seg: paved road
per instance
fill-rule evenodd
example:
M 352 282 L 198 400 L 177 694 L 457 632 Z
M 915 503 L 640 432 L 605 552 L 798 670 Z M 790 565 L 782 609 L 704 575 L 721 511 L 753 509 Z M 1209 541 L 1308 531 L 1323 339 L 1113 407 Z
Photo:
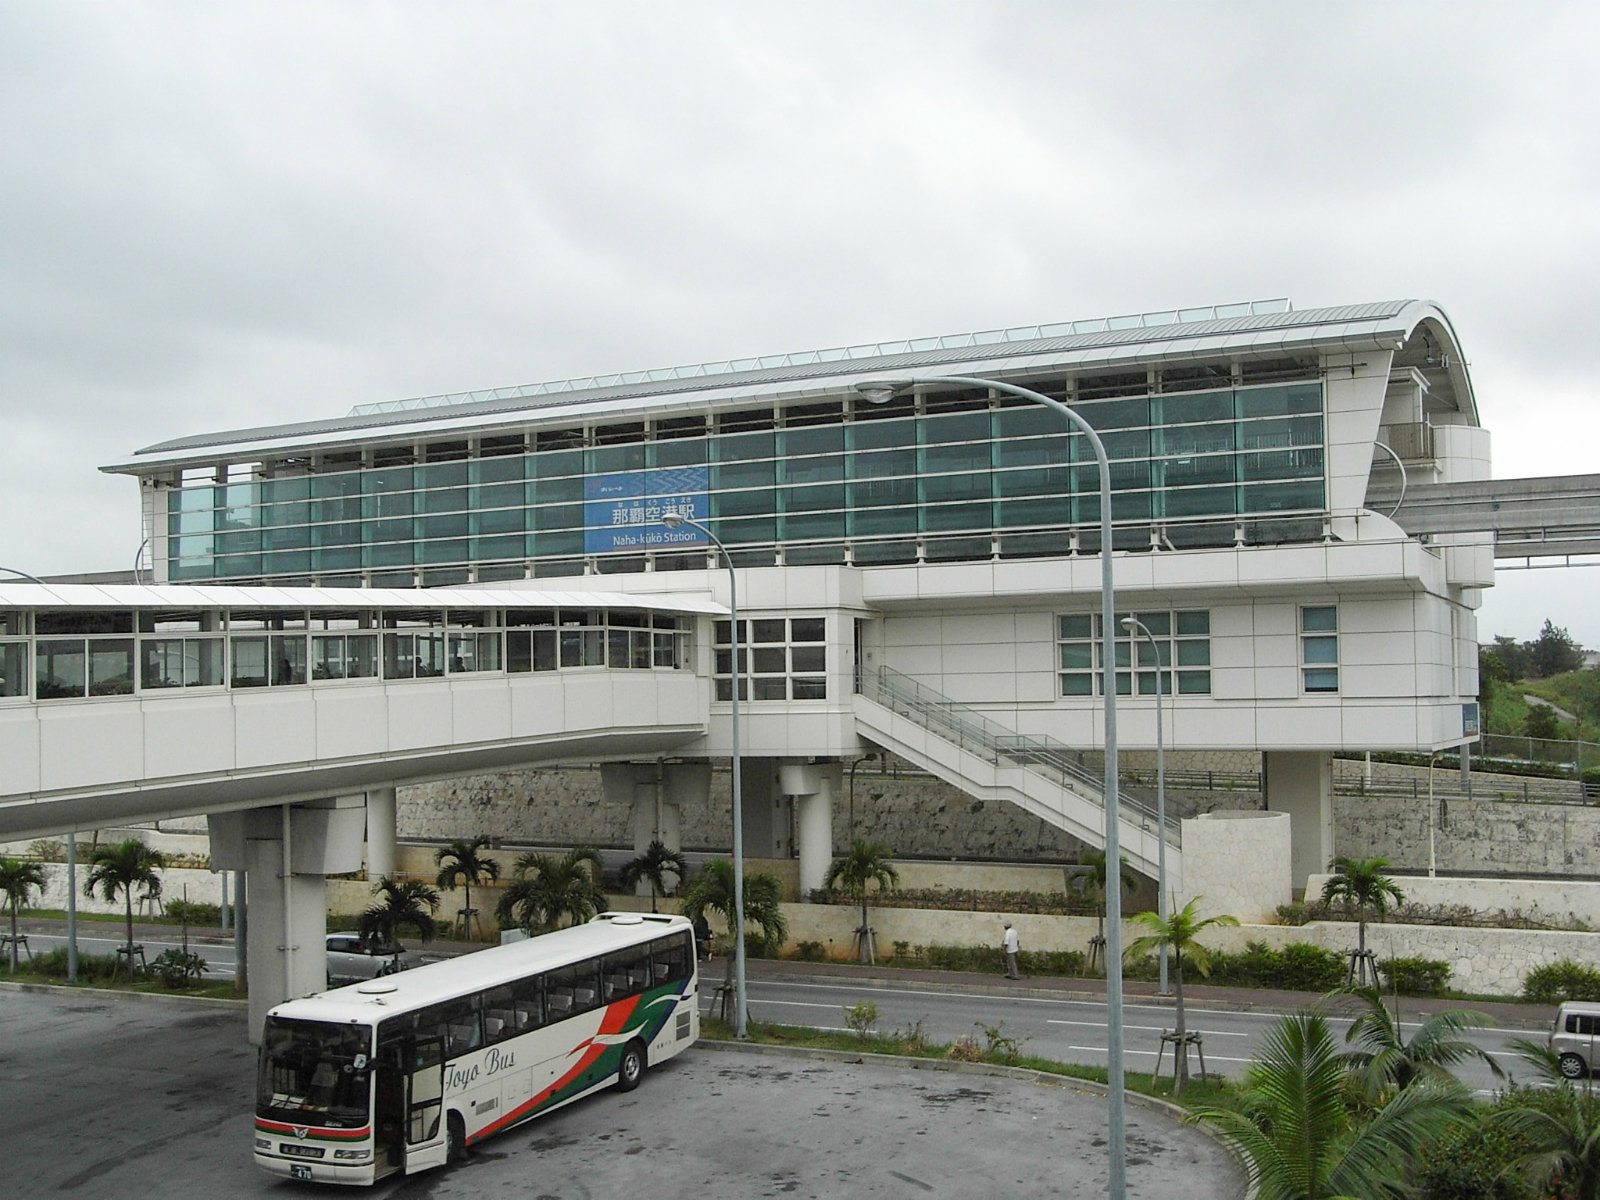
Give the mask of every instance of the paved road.
M 845 1030 L 844 1009 L 868 1001 L 880 1011 L 877 1032 L 888 1033 L 920 1025 L 930 1040 L 947 1043 L 965 1035 L 987 1040 L 979 1022 L 1020 1040 L 1023 1052 L 1061 1061 L 1105 1065 L 1107 1008 L 1103 1000 L 1006 994 L 984 989 L 976 976 L 970 988 L 951 987 L 938 992 L 835 980 L 750 980 L 749 990 L 752 1019 L 820 1028 Z M 1278 1016 L 1269 1012 L 1238 1012 L 1190 1008 L 1187 1027 L 1202 1033 L 1208 1069 L 1240 1077 Z M 1147 1071 L 1154 1069 L 1161 1033 L 1174 1027 L 1172 1003 L 1130 1000 L 1124 1004 L 1125 1060 L 1130 1070 Z M 1532 1077 L 1508 1045 L 1511 1038 L 1543 1038 L 1528 1029 L 1490 1028 L 1473 1031 L 1470 1038 L 1520 1076 Z M 1474 1089 L 1492 1091 L 1498 1083 L 1487 1065 L 1475 1060 L 1459 1068 L 1457 1076 Z M 1418 1000 L 1402 1000 L 1402 1014 L 1412 1018 L 1420 1011 Z M 1342 1039 L 1349 1020 L 1333 1019 L 1336 1035 Z M 1406 1019 L 1401 1026 L 1409 1038 L 1418 1023 Z M 1431 1011 L 1465 1005 L 1433 1001 Z M 1163 1071 L 1171 1070 L 1170 1047 L 1162 1060 Z M 702 1006 L 710 1009 L 710 987 Z
M 1041 1194 L 1087 1198 L 1105 1195 L 1104 1102 L 1099 1092 L 1076 1085 L 1046 1087 L 1016 1079 L 772 1056 L 702 1046 L 652 1072 L 634 1094 L 606 1093 L 485 1143 L 465 1165 L 387 1183 L 368 1193 L 383 1200 L 438 1200 L 499 1195 L 561 1200 L 649 1195 L 664 1200 L 745 1200 L 750 1197 L 1006 1197 Z M 212 1200 L 216 1197 L 327 1197 L 328 1190 L 268 1179 L 250 1159 L 253 1061 L 239 1007 L 0 988 L 0 1155 L 9 1195 L 69 1194 L 77 1200 L 150 1196 L 168 1200 Z M 1128 1112 L 1129 1194 L 1144 1200 L 1230 1200 L 1242 1190 L 1226 1152 L 1200 1132 L 1133 1102 Z

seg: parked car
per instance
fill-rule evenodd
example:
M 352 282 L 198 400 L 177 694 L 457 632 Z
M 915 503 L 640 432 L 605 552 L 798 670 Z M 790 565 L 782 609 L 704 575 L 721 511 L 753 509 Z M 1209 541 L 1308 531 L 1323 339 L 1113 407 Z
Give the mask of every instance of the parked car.
M 1600 1053 L 1600 1003 L 1568 1001 L 1559 1006 L 1548 1042 L 1549 1048 L 1557 1055 L 1562 1075 L 1569 1079 L 1587 1078 L 1595 1070 Z
M 366 938 L 355 932 L 328 933 L 326 940 L 327 974 L 329 987 L 361 981 L 411 968 L 421 963 L 421 956 L 396 941 L 384 941 Z

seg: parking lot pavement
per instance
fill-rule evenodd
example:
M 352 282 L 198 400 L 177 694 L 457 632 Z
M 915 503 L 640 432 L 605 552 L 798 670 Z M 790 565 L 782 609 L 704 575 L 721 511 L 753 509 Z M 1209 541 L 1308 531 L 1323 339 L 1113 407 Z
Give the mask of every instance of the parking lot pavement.
M 633 1094 L 604 1093 L 482 1144 L 463 1165 L 379 1185 L 370 1195 L 396 1200 L 505 1194 L 556 1200 L 647 1195 L 660 1198 L 895 1196 L 1004 1197 L 1037 1193 L 1084 1198 L 1105 1195 L 1105 1104 L 1100 1092 L 1075 1085 L 1045 1087 L 1022 1079 L 790 1057 L 703 1045 L 653 1071 Z M 78 1200 L 146 1195 L 167 1200 L 328 1195 L 328 1190 L 267 1179 L 250 1160 L 253 1061 L 240 1008 L 0 988 L 0 1155 L 10 1193 L 68 1193 Z M 1128 1192 L 1143 1199 L 1225 1200 L 1242 1194 L 1237 1171 L 1219 1145 L 1168 1115 L 1131 1102 L 1128 1111 Z

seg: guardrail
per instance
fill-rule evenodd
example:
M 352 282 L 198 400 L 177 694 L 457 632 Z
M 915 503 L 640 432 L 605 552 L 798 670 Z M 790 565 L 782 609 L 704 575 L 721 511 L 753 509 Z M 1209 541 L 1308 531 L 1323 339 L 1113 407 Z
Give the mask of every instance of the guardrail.
M 1104 808 L 1104 781 L 1077 761 L 1077 750 L 1049 738 L 1020 734 L 1003 726 L 971 707 L 957 702 L 886 666 L 875 675 L 863 675 L 861 691 L 867 698 L 913 720 L 927 730 L 994 765 L 1021 767 L 1047 779 Z M 1119 813 L 1153 831 L 1158 823 L 1156 810 L 1119 790 Z M 1169 844 L 1181 847 L 1181 833 L 1177 822 L 1169 821 L 1166 833 Z

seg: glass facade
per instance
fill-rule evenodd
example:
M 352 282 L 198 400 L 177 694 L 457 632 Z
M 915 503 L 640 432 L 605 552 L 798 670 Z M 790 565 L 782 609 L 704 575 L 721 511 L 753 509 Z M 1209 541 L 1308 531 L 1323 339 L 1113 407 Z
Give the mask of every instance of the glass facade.
M 671 539 L 658 524 L 662 511 L 680 511 L 711 523 L 741 565 L 976 560 L 1098 551 L 1098 475 L 1089 443 L 1043 406 L 980 391 L 939 390 L 877 406 L 849 401 L 552 429 L 399 447 L 371 446 L 293 462 L 229 465 L 167 492 L 169 570 L 172 580 L 292 580 L 334 585 L 406 586 L 620 571 L 702 568 L 706 556 L 687 531 Z M 1116 547 L 1139 549 L 1319 539 L 1325 507 L 1323 392 L 1319 380 L 1163 391 L 1142 372 L 1097 380 L 1033 379 L 1027 385 L 1070 402 L 1101 434 L 1111 460 Z

